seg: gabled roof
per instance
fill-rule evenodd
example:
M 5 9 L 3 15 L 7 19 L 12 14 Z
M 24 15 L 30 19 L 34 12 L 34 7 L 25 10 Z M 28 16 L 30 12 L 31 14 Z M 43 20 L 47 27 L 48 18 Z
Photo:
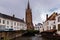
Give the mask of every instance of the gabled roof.
M 48 20 L 55 20 L 55 19 L 58 14 L 54 12 L 49 18 L 48 16 Z M 47 20 L 46 19 L 46 21 L 47 21 Z
M 23 22 L 24 24 L 24 20 L 22 19 L 21 19 L 11 16 L 4 14 L 0 13 L 0 17 L 11 20 L 19 22 Z

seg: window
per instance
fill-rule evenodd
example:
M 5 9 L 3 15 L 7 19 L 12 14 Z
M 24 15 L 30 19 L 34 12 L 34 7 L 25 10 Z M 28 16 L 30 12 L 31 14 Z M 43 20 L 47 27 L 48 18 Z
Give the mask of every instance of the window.
M 17 25 L 18 26 L 20 26 L 18 22 Z
M 54 24 L 53 29 L 56 29 L 56 25 L 55 26 Z
M 6 27 L 9 28 L 9 26 Z
M 16 29 L 16 27 L 13 28 Z
M 8 26 L 9 25 L 9 21 L 7 21 Z
M 47 31 L 49 29 L 48 25 L 47 27 Z
M 21 27 L 21 22 L 20 25 Z
M 3 24 L 5 24 L 5 20 L 3 20 Z
M 49 25 L 49 22 L 47 22 L 47 25 Z
M 13 28 L 13 26 L 10 27 Z
M 0 22 L 1 24 L 1 20 L 0 18 Z
M 22 23 L 19 25 L 22 26 Z
M 60 22 L 60 17 L 58 17 L 58 22 Z
M 16 28 L 19 29 L 19 27 Z
M 5 30 L 5 25 L 0 25 L 0 30 Z
M 14 22 L 15 27 L 16 26 L 16 22 Z
M 13 26 L 13 22 L 11 22 L 11 26 Z
M 42 28 L 42 26 L 38 26 L 41 28 Z
M 55 21 L 54 22 L 55 24 Z

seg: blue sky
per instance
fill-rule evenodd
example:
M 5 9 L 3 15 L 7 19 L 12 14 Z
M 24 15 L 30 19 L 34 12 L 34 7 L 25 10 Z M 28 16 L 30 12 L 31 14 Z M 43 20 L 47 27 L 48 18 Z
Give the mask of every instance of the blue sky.
M 30 0 L 30 6 L 32 10 L 33 18 L 33 23 L 35 24 L 44 22 L 46 18 L 46 14 L 50 15 L 54 12 L 56 12 L 60 13 L 60 0 Z M 17 17 L 21 19 L 25 18 L 25 13 L 27 6 L 28 0 L 0 0 L 0 12 L 4 14 L 11 15 L 11 17 L 14 13 L 16 16 Z

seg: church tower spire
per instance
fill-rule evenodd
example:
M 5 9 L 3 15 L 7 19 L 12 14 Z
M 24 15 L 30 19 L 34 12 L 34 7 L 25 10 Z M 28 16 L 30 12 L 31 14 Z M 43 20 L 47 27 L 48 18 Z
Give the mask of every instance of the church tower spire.
M 30 8 L 29 0 L 28 1 L 27 9 L 31 9 Z
M 29 0 L 28 1 L 28 3 L 26 11 L 26 18 L 25 18 L 27 26 L 27 30 L 32 30 L 33 28 L 32 17 L 32 13 L 30 7 Z

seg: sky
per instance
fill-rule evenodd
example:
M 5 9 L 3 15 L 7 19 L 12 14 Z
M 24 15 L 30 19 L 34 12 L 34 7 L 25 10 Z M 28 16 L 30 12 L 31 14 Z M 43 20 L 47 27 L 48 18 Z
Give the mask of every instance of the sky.
M 46 14 L 48 14 L 50 16 L 53 12 L 57 12 L 60 13 L 60 0 L 29 0 L 30 4 L 31 12 L 32 10 L 33 22 L 34 24 L 41 23 L 43 23 L 44 22 L 46 18 Z M 25 18 L 25 14 L 27 6 L 28 0 L 0 0 L 0 13 L 7 14 L 7 15 L 11 15 L 11 17 L 14 13 L 16 17 L 21 19 Z

